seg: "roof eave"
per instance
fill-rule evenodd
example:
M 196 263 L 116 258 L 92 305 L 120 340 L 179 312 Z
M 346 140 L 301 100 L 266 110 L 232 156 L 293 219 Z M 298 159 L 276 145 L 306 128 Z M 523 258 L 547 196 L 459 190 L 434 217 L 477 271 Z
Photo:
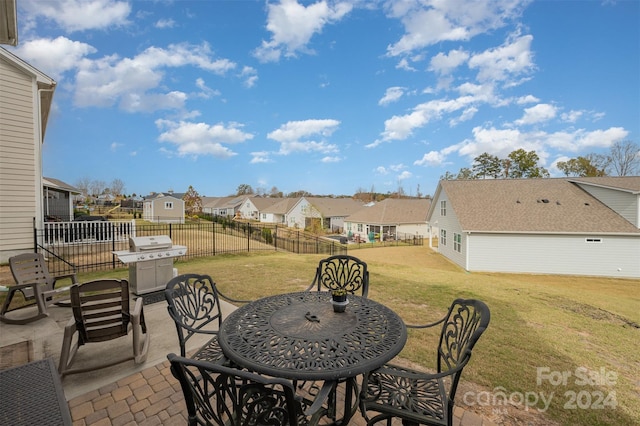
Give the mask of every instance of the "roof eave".
M 13 46 L 17 46 L 18 42 L 17 15 L 16 0 L 0 0 L 0 44 L 7 44 Z

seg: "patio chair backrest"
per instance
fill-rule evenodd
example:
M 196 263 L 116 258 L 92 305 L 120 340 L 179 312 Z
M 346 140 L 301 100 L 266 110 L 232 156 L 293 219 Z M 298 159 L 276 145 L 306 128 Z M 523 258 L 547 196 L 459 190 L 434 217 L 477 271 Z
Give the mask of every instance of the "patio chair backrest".
M 167 309 L 176 326 L 181 350 L 181 356 L 186 356 L 186 343 L 194 334 L 199 333 L 216 334 L 222 322 L 222 313 L 219 296 L 214 282 L 210 276 L 197 274 L 184 274 L 173 278 L 169 281 L 165 289 L 165 298 L 168 304 Z
M 320 260 L 315 277 L 311 285 L 307 290 L 312 290 L 315 286 L 318 291 L 331 291 L 341 289 L 345 290 L 351 294 L 355 294 L 359 293 L 364 297 L 368 296 L 369 276 L 366 263 L 355 257 L 348 255 L 336 255 Z
M 168 354 L 172 372 L 181 384 L 187 408 L 189 425 L 225 425 L 238 426 L 251 425 L 260 426 L 264 425 L 293 426 L 306 423 L 301 404 L 295 397 L 295 391 L 291 382 L 277 378 L 270 378 L 246 371 L 217 364 L 180 357 L 174 354 Z
M 10 267 L 13 277 L 17 285 L 39 283 L 44 286 L 43 290 L 53 290 L 55 280 L 50 274 L 45 260 L 43 255 L 39 253 L 24 253 L 9 258 Z
M 451 401 L 453 399 L 463 368 L 469 360 L 474 346 L 488 326 L 490 319 L 490 310 L 484 302 L 474 299 L 456 299 L 452 303 L 442 324 L 438 348 L 437 373 L 452 372 L 449 394 Z
M 71 305 L 78 332 L 79 344 L 94 342 L 100 342 L 128 335 L 128 328 L 130 321 L 130 309 L 129 288 L 127 280 L 105 279 L 74 285 L 70 288 L 71 297 Z

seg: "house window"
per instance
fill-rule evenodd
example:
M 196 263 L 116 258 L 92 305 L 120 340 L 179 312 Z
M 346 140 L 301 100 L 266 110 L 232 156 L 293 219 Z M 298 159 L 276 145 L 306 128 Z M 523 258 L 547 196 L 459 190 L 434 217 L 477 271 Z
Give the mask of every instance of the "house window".
M 461 252 L 461 234 L 457 233 L 454 233 L 454 251 L 459 252 Z
M 220 215 L 226 215 L 227 213 L 226 214 L 226 209 L 221 209 L 220 211 Z
M 362 232 L 363 230 L 363 224 L 359 223 L 358 225 L 357 223 L 357 230 L 358 232 Z
M 446 216 L 446 200 L 444 200 L 440 202 L 440 206 L 441 216 Z
M 173 209 L 173 202 L 165 202 L 164 207 L 166 210 Z
M 602 243 L 602 239 L 600 238 L 586 238 L 585 241 L 587 243 Z
M 267 219 L 267 215 L 265 214 L 260 215 L 262 216 L 262 219 L 266 220 Z
M 446 231 L 445 229 L 441 229 L 440 232 L 440 245 L 445 246 L 446 246 Z

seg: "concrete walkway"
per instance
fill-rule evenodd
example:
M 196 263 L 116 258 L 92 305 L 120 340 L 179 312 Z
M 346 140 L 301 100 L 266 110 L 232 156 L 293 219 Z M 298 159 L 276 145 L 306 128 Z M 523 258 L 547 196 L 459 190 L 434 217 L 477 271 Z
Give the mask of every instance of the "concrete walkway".
M 166 303 L 155 303 L 144 307 L 146 321 L 151 339 L 149 354 L 145 363 L 136 366 L 132 361 L 92 372 L 71 375 L 64 378 L 63 386 L 75 425 L 185 425 L 187 417 L 181 389 L 177 381 L 171 374 L 166 356 L 171 352 L 180 353 L 174 324 L 166 312 Z M 2 355 L 0 369 L 34 360 L 53 357 L 57 364 L 59 358 L 64 327 L 71 316 L 71 309 L 53 306 L 49 310 L 49 317 L 24 325 L 11 325 L 0 323 L 0 348 Z M 120 355 L 124 351 L 130 351 L 131 339 L 120 339 L 116 341 L 88 345 L 79 349 L 74 367 L 90 363 L 92 358 L 99 353 L 101 358 Z M 491 422 L 470 411 L 456 408 L 454 424 L 464 426 L 493 426 Z M 193 338 L 187 351 L 195 350 L 207 341 L 206 337 Z M 356 426 L 365 425 L 364 420 L 358 415 L 349 423 Z M 226 315 L 234 309 L 233 305 L 223 304 L 223 311 Z M 13 315 L 26 315 L 30 308 L 12 312 Z

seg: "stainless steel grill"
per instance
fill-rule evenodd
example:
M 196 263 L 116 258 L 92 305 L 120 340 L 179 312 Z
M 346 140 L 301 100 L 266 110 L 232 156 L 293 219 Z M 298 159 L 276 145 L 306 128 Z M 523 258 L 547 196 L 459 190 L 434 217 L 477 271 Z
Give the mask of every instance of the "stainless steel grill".
M 130 287 L 135 294 L 139 295 L 164 289 L 167 283 L 173 276 L 173 258 L 187 254 L 187 246 L 173 245 L 170 237 L 163 235 L 158 236 L 134 237 L 129 238 L 129 250 L 117 251 L 113 252 L 121 262 L 129 265 L 129 277 Z

